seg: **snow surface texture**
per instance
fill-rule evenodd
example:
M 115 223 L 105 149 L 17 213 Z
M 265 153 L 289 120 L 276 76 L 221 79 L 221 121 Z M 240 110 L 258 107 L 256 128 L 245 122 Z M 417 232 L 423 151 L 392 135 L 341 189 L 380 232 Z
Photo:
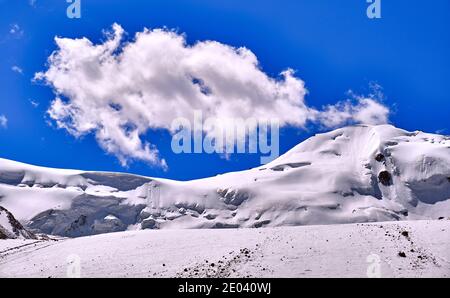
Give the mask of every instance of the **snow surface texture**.
M 4 208 L 0 206 L 0 239 L 37 239 L 37 237 L 32 233 L 26 230 L 14 217 L 9 211 Z
M 267 227 L 426 219 L 436 219 L 450 216 L 450 137 L 420 132 L 408 132 L 389 125 L 373 126 L 359 125 L 344 128 L 312 137 L 269 164 L 250 170 L 225 174 L 209 178 L 184 182 L 125 174 L 48 169 L 0 159 L 0 204 L 8 209 L 21 221 L 34 231 L 54 235 L 74 237 L 136 229 L 223 228 L 252 227 Z
M 9 240 L 0 242 L 0 277 L 204 277 L 424 277 L 450 277 L 450 220 L 435 221 L 411 221 L 319 226 L 285 227 L 260 229 L 194 230 L 164 230 L 130 231 L 54 241 Z

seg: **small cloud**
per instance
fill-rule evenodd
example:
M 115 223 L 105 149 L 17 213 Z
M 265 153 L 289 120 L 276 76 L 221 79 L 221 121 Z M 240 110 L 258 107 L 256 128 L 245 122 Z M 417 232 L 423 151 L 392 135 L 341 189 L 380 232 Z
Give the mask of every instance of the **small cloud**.
M 36 101 L 32 99 L 29 100 L 29 101 L 31 105 L 35 108 L 37 108 L 39 106 L 39 102 Z
M 2 115 L 0 115 L 0 128 L 5 128 L 5 129 L 7 128 L 8 118 L 7 120 L 6 116 Z
M 12 24 L 11 23 L 9 33 L 15 37 L 18 38 L 22 37 L 24 33 L 23 29 L 16 23 Z
M 29 0 L 29 4 L 30 6 L 35 7 L 37 2 L 37 0 Z
M 12 66 L 11 70 L 17 73 L 22 74 L 23 74 L 23 69 L 16 65 Z

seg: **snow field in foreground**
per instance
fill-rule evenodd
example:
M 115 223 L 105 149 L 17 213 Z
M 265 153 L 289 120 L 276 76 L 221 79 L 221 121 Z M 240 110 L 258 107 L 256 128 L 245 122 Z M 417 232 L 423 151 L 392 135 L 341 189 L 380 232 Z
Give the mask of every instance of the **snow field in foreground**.
M 450 277 L 450 220 L 435 221 L 413 221 L 339 225 L 286 227 L 258 229 L 190 230 L 154 230 L 121 232 L 57 241 L 10 240 L 0 241 L 0 277 L 64 277 L 71 276 L 92 277 L 366 277 L 370 276 L 393 277 Z

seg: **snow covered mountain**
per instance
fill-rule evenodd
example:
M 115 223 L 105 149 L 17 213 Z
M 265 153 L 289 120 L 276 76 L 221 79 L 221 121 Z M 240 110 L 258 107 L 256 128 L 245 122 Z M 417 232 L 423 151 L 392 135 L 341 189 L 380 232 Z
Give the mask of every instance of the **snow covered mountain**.
M 26 230 L 14 217 L 9 211 L 4 208 L 0 206 L 0 239 L 37 239 L 37 237 L 32 233 Z
M 373 126 L 359 125 L 339 129 L 312 137 L 269 164 L 250 170 L 225 174 L 209 178 L 184 182 L 138 176 L 127 174 L 48 169 L 0 159 L 0 203 L 31 229 L 42 233 L 72 237 L 135 229 L 198 228 L 225 228 L 348 223 L 416 219 L 436 219 L 450 216 L 450 137 L 420 132 L 408 132 L 389 125 Z

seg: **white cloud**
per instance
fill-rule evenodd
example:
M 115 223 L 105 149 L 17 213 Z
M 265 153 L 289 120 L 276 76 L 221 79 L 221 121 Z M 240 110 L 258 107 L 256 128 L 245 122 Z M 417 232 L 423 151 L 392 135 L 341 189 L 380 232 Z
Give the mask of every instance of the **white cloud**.
M 32 99 L 29 99 L 30 104 L 35 108 L 37 108 L 39 106 L 39 102 L 36 101 Z
M 389 109 L 385 106 L 371 98 L 361 98 L 358 105 L 354 109 L 354 115 L 352 120 L 356 122 L 375 125 L 382 123 L 388 123 Z
M 7 128 L 8 118 L 7 120 L 6 116 L 2 115 L 0 115 L 0 128 Z
M 14 37 L 19 38 L 23 36 L 24 32 L 21 28 L 17 23 L 13 23 L 15 24 L 11 24 L 10 27 L 9 33 L 14 36 Z
M 333 105 L 327 106 L 322 112 L 318 113 L 318 121 L 324 126 L 328 128 L 332 128 L 351 123 L 361 123 L 373 125 L 388 123 L 389 109 L 374 98 L 370 97 L 357 97 L 353 100 L 349 100 Z M 356 104 L 352 103 L 356 100 Z
M 204 117 L 235 118 L 279 119 L 281 125 L 291 125 L 301 128 L 309 121 L 318 121 L 335 125 L 350 121 L 367 121 L 384 120 L 382 105 L 371 99 L 361 101 L 355 106 L 348 104 L 327 107 L 324 112 L 311 108 L 305 102 L 306 89 L 303 81 L 295 76 L 292 70 L 283 71 L 278 78 L 272 78 L 261 70 L 257 58 L 249 49 L 232 47 L 215 41 L 203 41 L 187 46 L 184 36 L 172 31 L 157 29 L 140 31 L 131 42 L 121 42 L 124 31 L 121 26 L 114 24 L 112 32 L 107 33 L 107 40 L 101 44 L 94 44 L 86 38 L 74 39 L 56 37 L 57 50 L 49 57 L 49 67 L 47 71 L 35 74 L 35 79 L 44 81 L 54 89 L 56 97 L 48 111 L 49 116 L 54 120 L 59 128 L 63 128 L 76 137 L 94 132 L 99 145 L 108 152 L 117 156 L 124 166 L 131 158 L 165 166 L 165 161 L 160 157 L 157 149 L 142 137 L 151 129 L 171 129 L 171 124 L 175 117 L 193 118 L 195 110 L 202 110 Z M 333 110 L 338 118 L 332 118 Z
M 30 6 L 35 7 L 36 5 L 37 0 L 29 0 L 29 4 Z
M 11 67 L 11 70 L 17 73 L 22 74 L 23 74 L 23 69 L 16 65 L 15 65 Z

